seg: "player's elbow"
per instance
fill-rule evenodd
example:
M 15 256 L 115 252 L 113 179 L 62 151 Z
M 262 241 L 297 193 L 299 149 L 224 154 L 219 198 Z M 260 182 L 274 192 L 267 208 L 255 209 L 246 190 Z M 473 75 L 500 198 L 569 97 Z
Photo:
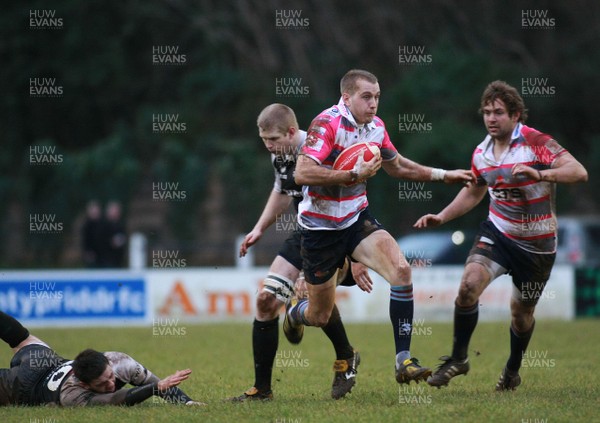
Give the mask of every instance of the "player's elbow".
M 296 169 L 294 173 L 294 179 L 296 184 L 301 186 L 304 185 L 310 185 L 309 180 L 306 173 L 303 169 L 296 168 Z
M 586 169 L 585 169 L 582 165 L 577 173 L 577 178 L 578 176 L 577 182 L 587 182 L 588 180 L 588 173 Z

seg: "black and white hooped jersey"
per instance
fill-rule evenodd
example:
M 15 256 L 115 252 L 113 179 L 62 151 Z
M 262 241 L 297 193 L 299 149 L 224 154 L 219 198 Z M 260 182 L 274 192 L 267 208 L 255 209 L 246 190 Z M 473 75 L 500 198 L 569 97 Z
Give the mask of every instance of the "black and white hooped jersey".
M 271 162 L 274 169 L 275 179 L 273 189 L 277 192 L 293 197 L 296 210 L 298 204 L 302 199 L 302 186 L 295 183 L 294 176 L 298 156 L 306 137 L 306 131 L 300 131 L 301 139 L 301 144 L 293 150 L 288 151 L 283 154 L 271 154 Z

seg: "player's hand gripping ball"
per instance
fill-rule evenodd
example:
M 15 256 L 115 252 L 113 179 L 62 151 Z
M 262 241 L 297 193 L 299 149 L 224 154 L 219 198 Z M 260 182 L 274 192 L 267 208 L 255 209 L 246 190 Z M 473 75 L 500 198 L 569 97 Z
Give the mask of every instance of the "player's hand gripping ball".
M 360 168 L 364 162 L 368 162 L 375 157 L 380 157 L 380 150 L 376 143 L 362 142 L 350 146 L 344 149 L 338 156 L 334 162 L 333 167 L 334 170 L 354 170 L 359 173 L 360 172 Z M 345 184 L 348 186 L 355 184 L 356 182 Z

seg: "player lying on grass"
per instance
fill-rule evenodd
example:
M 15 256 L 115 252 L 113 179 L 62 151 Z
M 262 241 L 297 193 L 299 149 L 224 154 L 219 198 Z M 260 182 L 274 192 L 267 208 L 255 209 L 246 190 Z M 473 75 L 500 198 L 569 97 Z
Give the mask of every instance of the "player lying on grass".
M 60 356 L 45 343 L 33 335 L 14 318 L 0 311 L 0 338 L 12 348 L 14 354 L 9 369 L 0 369 L 0 406 L 10 405 L 31 406 L 50 404 L 67 406 L 108 405 L 134 405 L 156 395 L 171 403 L 178 403 L 188 405 L 205 405 L 193 400 L 176 386 L 190 377 L 191 369 L 180 370 L 165 378 L 160 379 L 128 355 L 121 352 L 107 352 L 103 353 L 90 349 L 83 350 L 74 360 L 68 360 Z M 127 384 L 132 384 L 134 388 L 122 389 Z

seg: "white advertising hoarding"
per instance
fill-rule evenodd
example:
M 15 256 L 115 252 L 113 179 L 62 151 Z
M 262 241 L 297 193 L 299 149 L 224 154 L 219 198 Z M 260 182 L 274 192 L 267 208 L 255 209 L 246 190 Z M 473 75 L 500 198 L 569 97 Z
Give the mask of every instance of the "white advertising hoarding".
M 148 272 L 152 313 L 157 317 L 177 317 L 190 322 L 209 323 L 219 321 L 250 321 L 254 316 L 256 298 L 267 270 L 258 268 L 241 271 L 234 269 L 209 270 L 155 271 Z M 413 280 L 415 304 L 415 318 L 431 321 L 452 321 L 454 304 L 463 270 L 462 266 L 435 267 L 413 269 Z M 338 287 L 336 301 L 345 322 L 389 322 L 389 285 L 380 277 L 372 272 L 374 284 L 373 292 L 368 294 L 355 287 Z M 556 266 L 535 310 L 537 318 L 564 319 L 574 319 L 574 270 L 567 266 Z M 509 276 L 502 276 L 493 282 L 480 298 L 480 321 L 507 320 L 510 316 L 509 302 L 512 294 L 512 282 Z
M 183 268 L 179 269 L 148 269 L 134 272 L 96 271 L 53 271 L 3 272 L 0 276 L 0 309 L 16 317 L 29 326 L 127 325 L 147 325 L 160 318 L 175 318 L 188 323 L 251 322 L 255 314 L 256 298 L 268 268 L 225 268 L 221 269 Z M 416 268 L 412 271 L 415 303 L 415 319 L 434 322 L 452 321 L 454 304 L 463 270 L 462 266 Z M 373 272 L 374 290 L 368 294 L 355 287 L 338 287 L 336 301 L 345 322 L 389 322 L 389 284 Z M 575 294 L 574 269 L 568 266 L 556 266 L 536 308 L 536 318 L 569 320 L 575 317 Z M 510 318 L 509 302 L 512 294 L 512 283 L 510 277 L 504 276 L 491 283 L 480 299 L 480 321 L 504 321 Z

